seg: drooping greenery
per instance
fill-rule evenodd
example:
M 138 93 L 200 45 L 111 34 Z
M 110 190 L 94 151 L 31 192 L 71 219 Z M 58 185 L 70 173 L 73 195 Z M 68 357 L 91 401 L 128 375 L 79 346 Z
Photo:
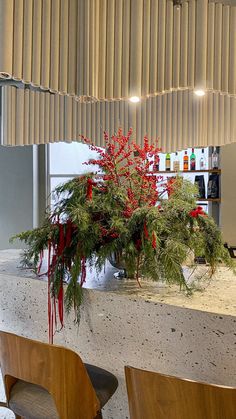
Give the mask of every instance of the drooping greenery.
M 22 233 L 16 236 L 26 243 L 25 260 L 32 263 L 37 271 L 42 252 L 50 247 L 52 253 L 49 265 L 52 295 L 57 299 L 60 289 L 62 280 L 66 280 L 68 284 L 65 295 L 66 308 L 68 312 L 73 306 L 77 311 L 82 299 L 81 289 L 88 265 L 95 264 L 99 272 L 110 255 L 117 254 L 130 275 L 135 277 L 140 284 L 142 276 L 171 284 L 176 283 L 182 287 L 189 288 L 183 273 L 182 267 L 190 254 L 204 257 L 209 265 L 210 274 L 214 273 L 218 264 L 223 263 L 232 268 L 232 260 L 223 245 L 220 232 L 213 219 L 207 216 L 196 203 L 196 188 L 189 182 L 178 176 L 166 182 L 151 172 L 153 160 L 159 151 L 157 147 L 149 144 L 146 137 L 142 148 L 130 142 L 131 131 L 125 137 L 121 131 L 110 139 L 106 135 L 106 151 L 90 145 L 92 149 L 98 151 L 99 159 L 88 162 L 102 168 L 103 176 L 92 173 L 76 178 L 56 188 L 54 195 L 57 199 L 54 209 L 47 214 L 42 227 Z M 167 193 L 170 199 L 165 199 Z

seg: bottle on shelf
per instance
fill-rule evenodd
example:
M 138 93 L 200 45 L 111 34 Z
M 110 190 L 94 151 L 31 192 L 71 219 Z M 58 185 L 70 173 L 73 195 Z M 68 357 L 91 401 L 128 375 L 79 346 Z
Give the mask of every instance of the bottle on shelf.
M 171 167 L 171 160 L 170 155 L 168 152 L 166 155 L 165 165 L 165 169 L 166 171 L 170 171 Z
M 195 169 L 196 171 L 196 156 L 194 152 L 194 148 L 192 148 L 192 154 L 190 156 L 190 170 L 194 171 Z
M 154 158 L 153 171 L 155 172 L 159 171 L 160 159 L 159 155 L 158 154 L 154 156 Z
M 212 154 L 211 163 L 212 169 L 218 169 L 219 167 L 219 153 L 218 155 L 217 151 L 215 147 Z
M 206 159 L 204 153 L 204 148 L 202 148 L 202 152 L 200 160 L 200 170 L 206 170 Z
M 178 151 L 177 153 L 176 151 L 173 164 L 173 171 L 178 172 L 180 171 L 180 163 L 178 155 Z
M 186 150 L 183 158 L 183 170 L 185 171 L 189 170 L 189 158 L 187 152 Z

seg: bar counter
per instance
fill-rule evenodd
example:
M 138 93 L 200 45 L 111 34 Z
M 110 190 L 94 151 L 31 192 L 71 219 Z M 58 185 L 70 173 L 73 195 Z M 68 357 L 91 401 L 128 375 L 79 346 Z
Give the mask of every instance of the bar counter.
M 124 376 L 124 364 L 182 377 L 226 385 L 236 386 L 236 276 L 222 266 L 213 278 L 204 282 L 203 288 L 188 296 L 176 286 L 167 286 L 143 280 L 141 290 L 134 280 L 118 280 L 112 275 L 116 270 L 108 264 L 105 271 L 97 278 L 96 272 L 89 273 L 84 294 L 84 300 L 81 312 L 81 319 L 79 327 L 73 323 L 73 313 L 66 317 L 65 328 L 54 336 L 55 344 L 66 346 L 78 352 L 83 360 L 109 370 L 119 378 L 119 388 L 104 410 L 104 419 L 124 419 L 129 418 Z M 47 342 L 48 338 L 47 321 L 47 283 L 45 278 L 38 279 L 31 271 L 19 268 L 20 255 L 18 250 L 0 250 L 0 328 L 17 334 Z

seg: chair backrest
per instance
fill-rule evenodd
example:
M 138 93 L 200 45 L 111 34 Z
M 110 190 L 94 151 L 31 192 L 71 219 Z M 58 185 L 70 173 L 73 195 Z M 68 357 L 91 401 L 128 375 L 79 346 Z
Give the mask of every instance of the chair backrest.
M 236 390 L 235 388 L 212 385 L 169 376 L 153 372 L 146 371 L 130 367 L 125 367 L 126 382 L 128 395 L 129 406 L 131 419 L 236 419 Z
M 11 388 L 18 378 L 33 384 L 39 385 L 46 389 L 53 397 L 60 419 L 93 419 L 97 414 L 100 409 L 100 404 L 98 400 L 94 389 L 89 378 L 84 365 L 79 356 L 74 352 L 65 348 L 36 341 L 5 332 L 0 331 L 0 363 L 5 386 L 7 402 L 9 399 Z

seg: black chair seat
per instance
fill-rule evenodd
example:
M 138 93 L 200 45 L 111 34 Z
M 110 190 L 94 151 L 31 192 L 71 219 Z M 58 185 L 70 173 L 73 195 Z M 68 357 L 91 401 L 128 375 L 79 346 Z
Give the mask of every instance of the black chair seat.
M 116 377 L 114 375 L 107 371 L 101 368 L 88 364 L 84 364 L 86 368 L 88 374 L 94 388 L 97 396 L 100 402 L 101 408 L 103 407 L 112 396 L 115 392 L 118 386 L 118 381 Z
M 17 415 L 22 416 L 26 419 L 59 419 L 55 404 L 53 399 L 49 392 L 40 386 L 26 382 L 22 380 L 18 380 L 11 390 L 9 406 Z M 84 364 L 94 389 L 99 400 L 102 408 L 116 391 L 118 384 L 118 380 L 114 375 L 107 371 L 94 365 Z

